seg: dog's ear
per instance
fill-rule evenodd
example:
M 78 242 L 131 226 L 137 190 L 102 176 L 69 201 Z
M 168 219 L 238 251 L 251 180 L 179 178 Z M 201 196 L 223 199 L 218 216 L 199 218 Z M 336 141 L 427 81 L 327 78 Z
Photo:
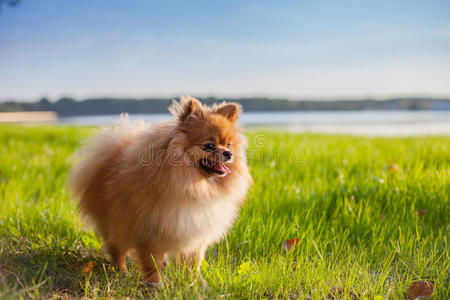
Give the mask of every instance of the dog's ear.
M 234 122 L 238 119 L 239 115 L 242 110 L 242 108 L 240 104 L 223 102 L 214 108 L 214 112 L 223 116 L 232 122 Z
M 168 109 L 170 113 L 176 117 L 180 122 L 184 122 L 189 116 L 201 117 L 206 113 L 201 103 L 196 99 L 192 97 L 188 96 L 180 96 L 180 103 L 174 100 L 172 104 Z

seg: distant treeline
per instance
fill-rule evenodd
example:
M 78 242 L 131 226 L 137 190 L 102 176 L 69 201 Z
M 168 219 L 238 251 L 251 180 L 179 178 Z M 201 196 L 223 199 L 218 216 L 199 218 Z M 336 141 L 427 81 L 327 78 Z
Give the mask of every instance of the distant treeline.
M 414 98 L 401 98 L 385 100 L 340 100 L 328 101 L 306 100 L 295 100 L 260 98 L 235 98 L 226 100 L 240 103 L 246 111 L 317 111 L 340 110 L 450 110 L 450 99 Z M 86 99 L 81 101 L 77 101 L 71 98 L 62 98 L 55 102 L 50 102 L 48 99 L 44 98 L 39 101 L 33 103 L 21 102 L 12 102 L 14 101 L 0 103 L 0 112 L 25 111 L 55 111 L 61 116 L 99 115 L 112 114 L 119 114 L 123 112 L 140 114 L 157 113 L 165 113 L 172 100 L 167 98 L 135 99 L 122 99 L 108 98 Z M 200 98 L 203 103 L 210 104 L 223 101 L 225 99 L 213 98 Z

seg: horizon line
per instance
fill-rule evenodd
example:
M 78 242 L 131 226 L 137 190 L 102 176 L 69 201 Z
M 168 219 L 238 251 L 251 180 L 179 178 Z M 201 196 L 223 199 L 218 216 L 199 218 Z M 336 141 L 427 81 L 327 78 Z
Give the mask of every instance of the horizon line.
M 430 94 L 432 93 L 424 94 L 420 93 L 412 94 L 393 94 L 389 96 L 376 96 L 372 95 L 350 96 L 332 96 L 328 97 L 320 96 L 292 96 L 251 94 L 233 95 L 219 95 L 212 93 L 200 95 L 203 93 L 196 94 L 194 93 L 174 93 L 178 96 L 173 96 L 173 94 L 157 94 L 150 96 L 134 95 L 117 95 L 113 96 L 109 95 L 93 95 L 85 97 L 79 97 L 68 95 L 63 95 L 58 97 L 40 96 L 33 99 L 28 98 L 24 99 L 18 99 L 21 97 L 12 97 L 0 99 L 0 103 L 12 102 L 19 103 L 29 103 L 38 102 L 45 98 L 50 102 L 56 102 L 62 99 L 72 99 L 78 102 L 88 100 L 102 99 L 133 100 L 160 99 L 178 99 L 183 95 L 187 95 L 202 99 L 213 98 L 222 100 L 233 99 L 261 99 L 299 101 L 361 101 L 365 100 L 386 101 L 394 99 L 422 99 L 427 98 L 433 100 L 450 100 L 450 94 Z

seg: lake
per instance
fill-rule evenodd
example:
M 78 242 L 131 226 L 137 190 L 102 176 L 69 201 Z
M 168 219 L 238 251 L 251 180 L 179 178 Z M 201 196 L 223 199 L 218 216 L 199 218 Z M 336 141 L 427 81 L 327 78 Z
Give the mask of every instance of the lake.
M 381 136 L 439 135 L 450 135 L 450 111 L 298 111 L 294 112 L 245 112 L 240 119 L 241 124 L 249 128 L 258 128 L 262 127 L 274 130 L 286 130 L 296 132 L 310 132 Z M 119 115 L 100 115 L 94 116 L 60 117 L 56 123 L 60 124 L 81 125 L 102 125 L 113 124 Z M 142 119 L 148 122 L 153 123 L 169 120 L 173 118 L 170 114 L 130 114 L 131 120 Z

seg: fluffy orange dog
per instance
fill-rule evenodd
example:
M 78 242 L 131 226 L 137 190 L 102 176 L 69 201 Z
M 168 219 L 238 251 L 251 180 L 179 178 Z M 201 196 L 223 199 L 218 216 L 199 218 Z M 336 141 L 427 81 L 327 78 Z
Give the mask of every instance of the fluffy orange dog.
M 79 198 L 79 209 L 93 224 L 97 232 L 104 240 L 106 248 L 116 266 L 126 272 L 127 268 L 125 259 L 128 251 L 142 270 L 144 279 L 150 282 L 160 282 L 157 269 L 163 266 L 167 257 L 179 254 L 182 261 L 198 271 L 207 247 L 223 237 L 237 216 L 240 205 L 246 196 L 251 180 L 245 157 L 245 140 L 236 124 L 240 109 L 240 105 L 229 103 L 206 107 L 192 97 L 181 97 L 180 102 L 174 102 L 169 110 L 178 120 L 151 126 L 140 121 L 132 122 L 124 118 L 115 126 L 105 129 L 80 151 L 83 157 L 80 163 L 73 168 L 70 175 L 70 185 L 75 196 Z

